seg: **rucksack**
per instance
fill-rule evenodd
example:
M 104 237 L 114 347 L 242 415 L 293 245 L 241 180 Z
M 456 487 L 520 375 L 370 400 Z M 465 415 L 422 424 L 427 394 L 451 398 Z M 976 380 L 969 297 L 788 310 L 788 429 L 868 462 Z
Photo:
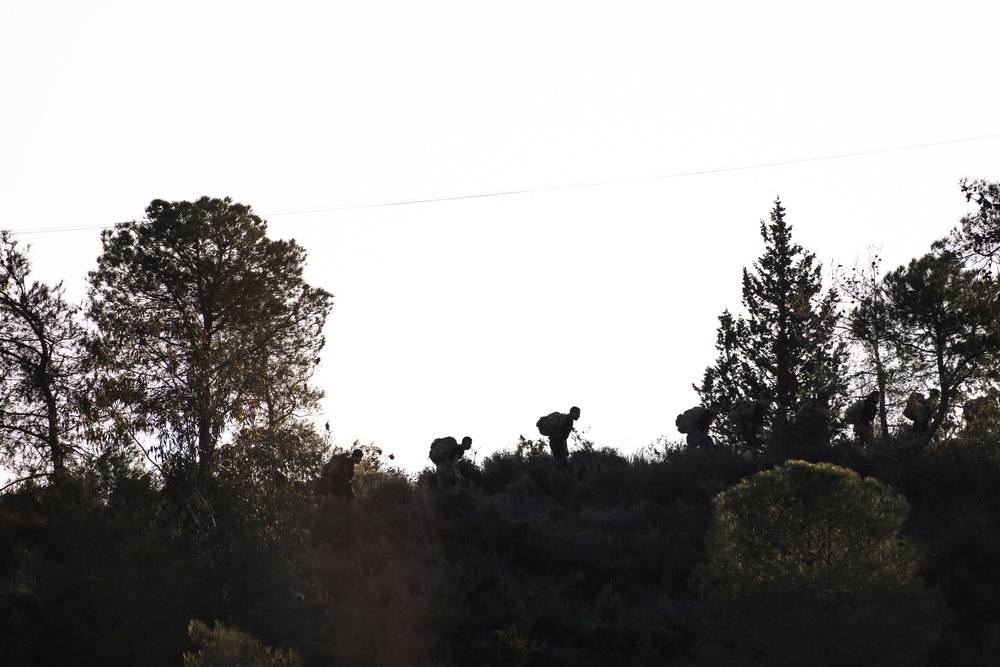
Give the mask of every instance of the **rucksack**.
M 458 447 L 458 443 L 454 437 L 450 436 L 436 439 L 432 442 L 429 453 L 430 460 L 435 464 L 439 464 L 445 461 L 454 451 Z
M 849 406 L 845 411 L 844 420 L 847 424 L 859 424 L 865 405 L 864 400 L 859 400 Z
M 750 399 L 741 399 L 734 404 L 727 416 L 730 423 L 735 427 L 742 429 L 746 429 L 752 426 L 753 417 L 756 409 L 756 402 Z
M 538 419 L 536 426 L 541 434 L 545 436 L 552 436 L 557 434 L 563 425 L 567 415 L 557 412 L 553 412 Z
M 697 423 L 703 416 L 707 409 L 700 406 L 696 406 L 685 411 L 677 416 L 675 423 L 679 432 L 683 434 L 688 434 L 694 429 Z
M 337 468 L 341 462 L 350 457 L 352 453 L 345 452 L 331 458 L 331 460 L 324 465 L 321 471 L 321 477 L 330 478 L 334 478 Z
M 918 392 L 911 392 L 904 407 L 903 416 L 913 421 L 923 421 L 930 417 L 930 411 L 925 396 Z

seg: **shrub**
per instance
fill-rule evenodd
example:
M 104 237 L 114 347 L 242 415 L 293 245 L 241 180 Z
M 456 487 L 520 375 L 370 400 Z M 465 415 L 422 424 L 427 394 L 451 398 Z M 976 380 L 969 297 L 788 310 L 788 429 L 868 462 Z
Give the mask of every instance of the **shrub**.
M 515 665 L 529 665 L 539 655 L 545 651 L 546 646 L 522 637 L 519 632 L 516 624 L 511 623 L 506 629 L 494 630 L 491 634 L 494 644 L 510 657 Z
M 197 653 L 185 653 L 183 657 L 184 667 L 229 667 L 235 665 L 242 667 L 298 667 L 304 664 L 297 654 L 268 647 L 246 633 L 234 628 L 227 628 L 217 621 L 213 629 L 209 629 L 203 622 L 195 619 L 190 622 L 188 632 L 192 641 L 199 649 Z
M 713 513 L 714 523 L 706 539 L 708 561 L 697 568 L 697 578 L 719 618 L 727 618 L 735 632 L 729 639 L 745 651 L 767 653 L 775 664 L 848 665 L 916 665 L 924 662 L 939 633 L 936 600 L 916 576 L 924 561 L 917 544 L 900 536 L 909 508 L 905 499 L 880 483 L 834 465 L 794 461 L 760 474 L 717 496 Z

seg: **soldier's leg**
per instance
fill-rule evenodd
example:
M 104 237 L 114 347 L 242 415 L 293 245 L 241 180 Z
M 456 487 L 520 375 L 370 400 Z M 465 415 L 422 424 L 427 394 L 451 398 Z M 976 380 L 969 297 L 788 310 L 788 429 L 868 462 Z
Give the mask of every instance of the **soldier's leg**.
M 552 454 L 556 461 L 562 465 L 566 464 L 568 460 L 568 446 L 567 442 L 564 438 L 557 436 L 550 436 L 550 449 Z

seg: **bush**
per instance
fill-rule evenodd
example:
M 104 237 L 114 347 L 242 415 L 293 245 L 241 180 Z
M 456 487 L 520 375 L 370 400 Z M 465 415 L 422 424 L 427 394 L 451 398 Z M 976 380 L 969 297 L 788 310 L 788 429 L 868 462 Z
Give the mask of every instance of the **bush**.
M 939 634 L 939 604 L 916 576 L 924 561 L 917 544 L 900 536 L 909 508 L 906 500 L 884 485 L 837 466 L 794 461 L 745 481 L 714 499 L 713 525 L 706 539 L 707 562 L 697 569 L 697 578 L 718 620 L 725 619 L 733 630 L 728 640 L 748 653 L 762 652 L 781 665 L 923 665 Z
M 231 667 L 237 665 L 241 667 L 299 667 L 305 663 L 293 652 L 278 650 L 266 646 L 251 636 L 237 629 L 227 628 L 217 621 L 213 629 L 209 629 L 204 623 L 198 620 L 192 620 L 189 625 L 188 632 L 192 641 L 199 649 L 197 653 L 185 653 L 183 657 L 184 667 Z

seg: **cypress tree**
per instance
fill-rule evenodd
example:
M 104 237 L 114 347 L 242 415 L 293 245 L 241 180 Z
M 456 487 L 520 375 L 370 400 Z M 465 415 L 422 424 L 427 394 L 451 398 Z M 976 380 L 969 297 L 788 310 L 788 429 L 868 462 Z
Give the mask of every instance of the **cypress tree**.
M 814 254 L 806 251 L 792 239 L 792 227 L 785 221 L 785 210 L 778 198 L 774 204 L 769 221 L 760 220 L 760 232 L 766 248 L 750 270 L 744 267 L 742 277 L 742 303 L 747 316 L 735 315 L 726 309 L 720 317 L 716 343 L 717 361 L 706 369 L 701 386 L 694 387 L 705 403 L 716 400 L 728 405 L 743 397 L 756 397 L 765 389 L 774 396 L 776 417 L 786 421 L 802 401 L 821 391 L 833 396 L 843 390 L 840 370 L 845 358 L 845 346 L 835 335 L 837 295 L 834 290 L 823 290 L 821 271 Z

